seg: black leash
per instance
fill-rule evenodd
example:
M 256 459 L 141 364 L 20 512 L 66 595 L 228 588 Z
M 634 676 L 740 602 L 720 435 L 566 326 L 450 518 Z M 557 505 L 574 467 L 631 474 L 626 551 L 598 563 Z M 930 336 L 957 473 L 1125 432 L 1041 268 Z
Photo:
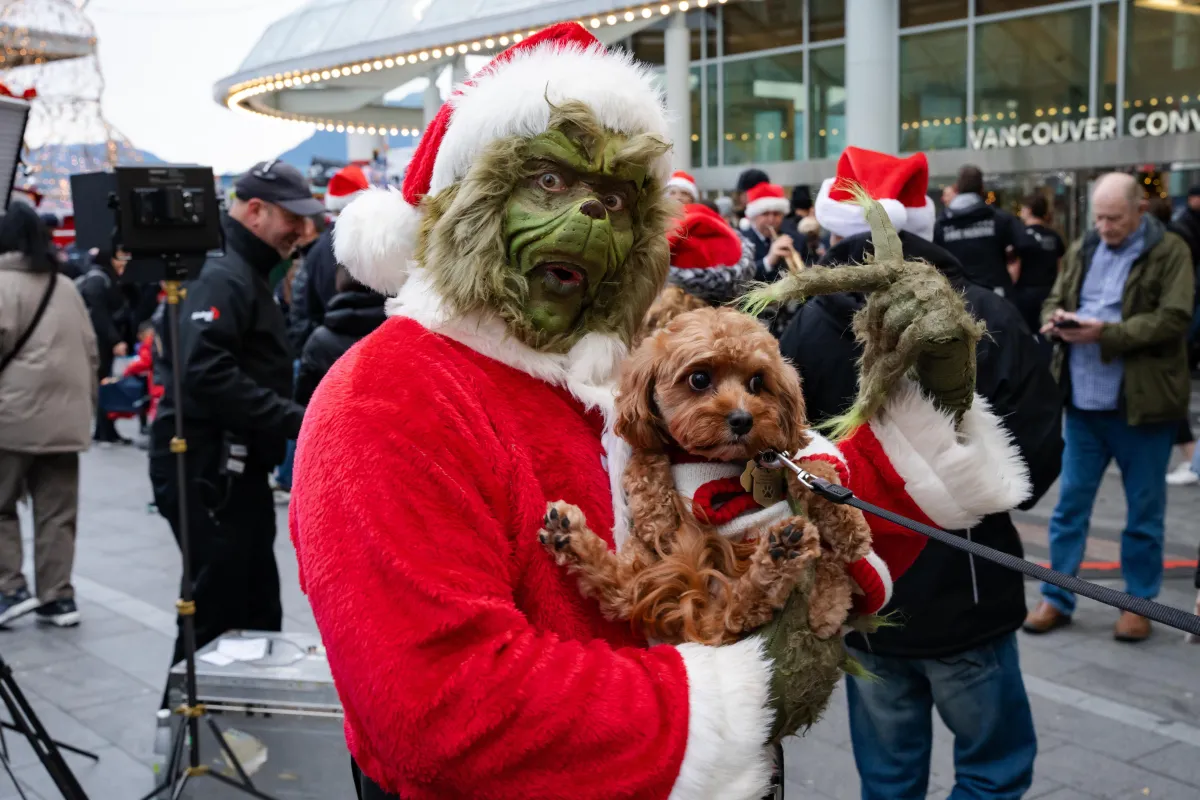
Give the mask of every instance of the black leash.
M 949 546 L 1074 593 L 1155 621 L 1184 632 L 1200 635 L 1200 616 L 1058 572 L 976 542 L 910 519 L 860 499 L 847 487 L 827 481 L 807 472 L 784 457 L 776 454 L 779 460 L 795 472 L 801 482 L 825 499 L 838 504 L 846 504 L 928 537 Z

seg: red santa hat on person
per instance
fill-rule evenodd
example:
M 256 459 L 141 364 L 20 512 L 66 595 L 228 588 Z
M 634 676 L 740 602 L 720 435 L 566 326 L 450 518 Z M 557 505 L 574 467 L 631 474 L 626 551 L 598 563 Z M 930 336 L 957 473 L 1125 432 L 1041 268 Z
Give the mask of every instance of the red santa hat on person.
M 666 188 L 678 188 L 688 192 L 691 196 L 694 203 L 701 198 L 695 180 L 689 173 L 682 171 L 675 171 L 667 181 Z
M 409 274 L 422 218 L 421 200 L 462 180 L 477 157 L 492 141 L 511 136 L 531 137 L 548 130 L 552 105 L 569 100 L 584 102 L 606 128 L 629 135 L 649 133 L 670 141 L 662 96 L 650 71 L 623 51 L 609 51 L 579 23 L 571 22 L 550 26 L 502 52 L 468 81 L 457 87 L 426 130 L 407 169 L 401 191 L 374 188 L 359 195 L 340 215 L 334 239 L 336 257 L 359 281 L 385 294 L 397 294 Z M 665 183 L 670 172 L 670 155 L 664 152 L 653 166 L 656 177 Z
M 767 212 L 789 213 L 790 205 L 781 186 L 770 183 L 761 183 L 746 191 L 745 217 L 751 219 Z
M 341 169 L 330 178 L 325 194 L 325 203 L 327 211 L 340 212 L 356 197 L 362 192 L 370 188 L 369 182 L 360 166 L 352 164 Z
M 816 217 L 823 228 L 838 236 L 845 237 L 869 231 L 862 208 L 854 203 L 850 188 L 855 182 L 882 205 L 896 229 L 910 232 L 932 241 L 936 211 L 932 199 L 927 196 L 929 174 L 926 156 L 921 152 L 905 158 L 855 147 L 847 147 L 839 159 L 835 177 L 823 182 L 815 206 Z
M 736 298 L 746 283 L 754 278 L 754 248 L 733 230 L 719 214 L 706 206 L 698 204 L 686 204 L 684 208 L 684 217 L 668 236 L 670 248 L 670 265 L 669 282 L 713 305 L 724 304 Z

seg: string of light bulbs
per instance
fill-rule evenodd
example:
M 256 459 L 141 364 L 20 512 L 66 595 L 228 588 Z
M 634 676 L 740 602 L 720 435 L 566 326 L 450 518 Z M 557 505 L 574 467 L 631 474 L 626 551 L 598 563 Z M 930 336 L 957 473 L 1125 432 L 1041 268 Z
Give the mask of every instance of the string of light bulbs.
M 519 43 L 526 37 L 535 35 L 540 29 L 533 28 L 476 40 L 456 42 L 448 45 L 308 70 L 297 70 L 260 77 L 230 86 L 224 103 L 232 110 L 268 118 L 313 125 L 319 130 L 391 135 L 418 136 L 422 129 L 392 126 L 388 124 L 370 124 L 323 115 L 315 116 L 286 111 L 272 107 L 263 102 L 264 96 L 288 89 L 327 83 L 350 77 L 393 69 L 402 66 L 433 62 Z M 728 0 L 678 0 L 672 3 L 641 5 L 603 15 L 585 17 L 576 20 L 587 28 L 595 29 L 620 23 L 684 13 L 691 9 L 727 4 Z

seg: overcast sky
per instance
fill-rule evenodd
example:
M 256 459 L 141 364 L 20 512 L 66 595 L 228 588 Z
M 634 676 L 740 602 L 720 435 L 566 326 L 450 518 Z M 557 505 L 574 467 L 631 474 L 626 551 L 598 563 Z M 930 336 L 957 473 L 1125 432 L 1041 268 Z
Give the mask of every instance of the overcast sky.
M 233 112 L 214 102 L 212 88 L 217 80 L 234 72 L 270 22 L 303 5 L 306 0 L 92 0 L 85 11 L 95 24 L 101 64 L 107 85 L 102 105 L 108 118 L 136 147 L 151 151 L 163 159 L 212 165 L 218 172 L 236 171 L 286 150 L 310 135 L 310 127 Z

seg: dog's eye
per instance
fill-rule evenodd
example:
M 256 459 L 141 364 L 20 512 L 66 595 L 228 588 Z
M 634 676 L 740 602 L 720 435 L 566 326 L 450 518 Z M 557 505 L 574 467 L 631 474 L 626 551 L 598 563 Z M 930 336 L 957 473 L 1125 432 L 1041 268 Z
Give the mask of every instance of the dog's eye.
M 750 378 L 747 384 L 747 391 L 752 394 L 757 394 L 763 390 L 764 386 L 764 379 L 762 375 L 756 374 Z
M 697 371 L 688 376 L 688 384 L 694 391 L 703 391 L 707 389 L 711 386 L 711 377 L 707 371 Z

